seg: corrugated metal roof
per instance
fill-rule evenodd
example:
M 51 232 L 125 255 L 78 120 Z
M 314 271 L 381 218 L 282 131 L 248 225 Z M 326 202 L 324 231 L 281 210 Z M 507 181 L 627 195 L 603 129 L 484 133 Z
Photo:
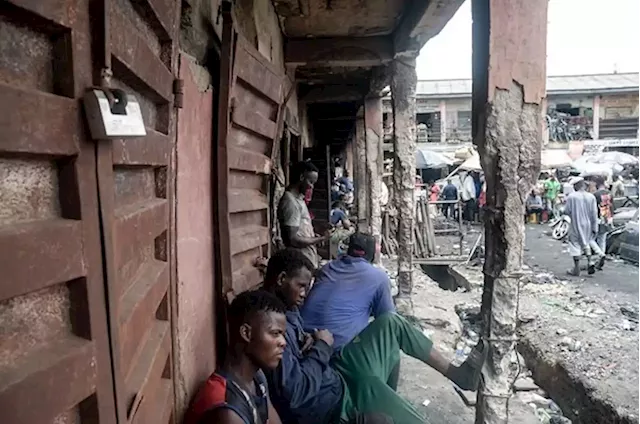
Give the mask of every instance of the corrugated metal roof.
M 549 76 L 547 79 L 547 93 L 562 92 L 601 91 L 612 91 L 618 89 L 638 89 L 639 85 L 639 73 L 618 73 L 616 74 L 578 75 L 572 76 Z M 417 84 L 417 94 L 423 96 L 439 97 L 440 96 L 450 96 L 471 95 L 471 90 L 472 84 L 471 79 L 455 79 L 451 80 L 420 80 Z

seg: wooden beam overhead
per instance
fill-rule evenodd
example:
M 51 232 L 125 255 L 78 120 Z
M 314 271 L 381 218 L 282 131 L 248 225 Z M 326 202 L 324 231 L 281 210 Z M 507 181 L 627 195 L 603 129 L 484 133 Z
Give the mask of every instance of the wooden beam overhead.
M 287 39 L 285 47 L 285 61 L 286 65 L 303 66 L 311 66 L 315 65 L 349 67 L 371 67 L 390 62 L 393 58 L 394 51 L 391 36 L 374 36 L 370 37 L 348 38 L 344 37 L 324 38 L 299 38 Z

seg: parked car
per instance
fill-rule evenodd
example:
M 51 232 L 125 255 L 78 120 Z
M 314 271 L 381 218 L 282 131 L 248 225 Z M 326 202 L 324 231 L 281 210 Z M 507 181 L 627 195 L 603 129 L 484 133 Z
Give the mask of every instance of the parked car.
M 611 254 L 618 255 L 623 259 L 627 260 L 634 263 L 638 263 L 638 238 L 639 212 L 637 208 L 626 208 L 615 213 L 613 219 L 614 228 L 607 236 L 607 242 L 606 253 Z

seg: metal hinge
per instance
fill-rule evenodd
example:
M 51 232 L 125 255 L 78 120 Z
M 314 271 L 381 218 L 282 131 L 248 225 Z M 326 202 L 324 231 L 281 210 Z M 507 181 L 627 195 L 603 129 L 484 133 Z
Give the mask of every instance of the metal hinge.
M 184 84 L 184 80 L 182 79 L 175 79 L 173 83 L 174 105 L 177 108 L 183 108 L 184 92 L 183 94 Z

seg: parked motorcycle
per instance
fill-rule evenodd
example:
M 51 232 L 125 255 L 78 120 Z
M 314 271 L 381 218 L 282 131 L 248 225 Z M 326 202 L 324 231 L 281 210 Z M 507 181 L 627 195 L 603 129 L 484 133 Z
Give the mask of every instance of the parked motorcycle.
M 571 221 L 570 217 L 564 214 L 564 206 L 559 206 L 558 210 L 555 217 L 549 221 L 549 225 L 552 229 L 552 237 L 557 240 L 563 240 L 567 236 L 569 229 Z

